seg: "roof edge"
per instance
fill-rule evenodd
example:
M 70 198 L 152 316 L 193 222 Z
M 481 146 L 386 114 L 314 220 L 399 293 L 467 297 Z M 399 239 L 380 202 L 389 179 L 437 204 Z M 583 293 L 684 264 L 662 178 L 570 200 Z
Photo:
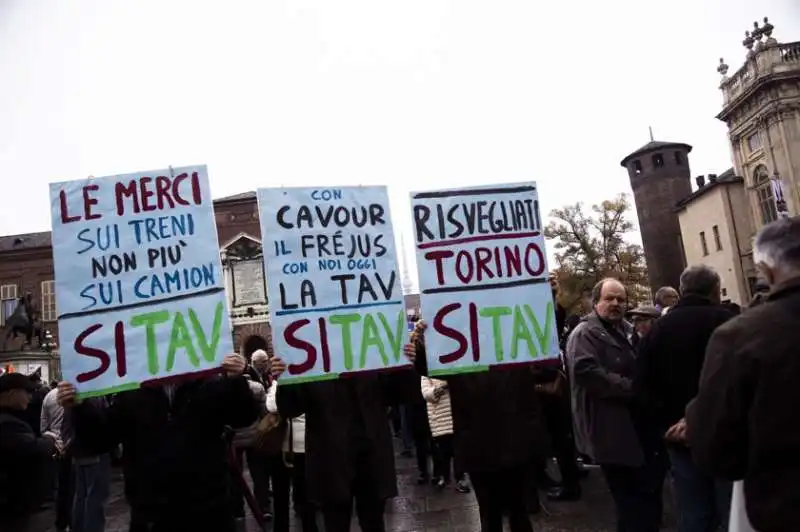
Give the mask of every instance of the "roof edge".
M 723 174 L 727 173 L 727 171 L 717 177 L 719 178 L 713 182 L 708 182 L 701 188 L 694 191 L 689 195 L 677 202 L 673 208 L 673 212 L 677 212 L 684 209 L 689 206 L 689 204 L 704 195 L 709 191 L 722 185 L 733 185 L 741 183 L 744 183 L 744 177 L 737 175 L 728 175 L 721 179 L 720 178 Z
M 645 145 L 631 153 L 621 160 L 620 165 L 623 167 L 627 167 L 628 162 L 632 159 L 652 152 L 673 147 L 680 147 L 685 149 L 687 153 L 691 153 L 693 147 L 687 143 L 664 141 L 655 141 Z M 659 143 L 656 145 L 651 145 L 655 142 Z

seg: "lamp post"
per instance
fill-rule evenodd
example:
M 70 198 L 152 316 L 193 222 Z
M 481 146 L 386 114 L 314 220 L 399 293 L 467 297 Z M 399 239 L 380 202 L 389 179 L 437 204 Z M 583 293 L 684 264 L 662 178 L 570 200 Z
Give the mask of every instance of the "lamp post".
M 57 347 L 57 343 L 54 338 L 50 330 L 45 330 L 42 337 L 41 349 L 46 352 L 49 356 L 48 364 L 50 371 L 48 372 L 50 376 L 50 380 L 53 380 L 53 376 L 57 378 L 54 380 L 60 380 L 61 376 L 61 372 L 60 363 L 56 369 L 53 363 L 57 357 L 53 354 Z

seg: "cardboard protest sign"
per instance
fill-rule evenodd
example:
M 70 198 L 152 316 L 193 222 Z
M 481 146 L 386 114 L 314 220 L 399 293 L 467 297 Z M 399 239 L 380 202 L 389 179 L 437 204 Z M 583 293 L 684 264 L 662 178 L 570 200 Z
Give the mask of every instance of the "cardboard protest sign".
M 50 184 L 56 298 L 63 377 L 74 384 L 82 396 L 101 395 L 131 389 L 166 378 L 218 369 L 225 354 L 233 351 L 213 208 L 205 165 L 57 183 Z
M 334 379 L 346 373 L 386 369 L 409 364 L 401 352 L 407 337 L 405 310 L 398 272 L 395 244 L 386 187 L 344 187 L 333 189 L 299 188 L 275 188 L 258 190 L 258 200 L 273 331 L 273 349 L 287 364 L 287 371 L 281 378 L 282 384 Z
M 495 365 L 542 361 L 558 357 L 559 353 L 553 297 L 547 280 L 548 272 L 536 184 L 519 184 L 413 193 L 411 197 L 422 314 L 428 326 L 425 339 L 430 375 L 442 375 L 486 370 Z

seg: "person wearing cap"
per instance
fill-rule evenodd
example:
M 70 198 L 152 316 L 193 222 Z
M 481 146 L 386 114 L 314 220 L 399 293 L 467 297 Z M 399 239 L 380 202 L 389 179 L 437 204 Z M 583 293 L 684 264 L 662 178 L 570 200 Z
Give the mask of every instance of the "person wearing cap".
M 632 310 L 627 313 L 628 318 L 633 324 L 633 329 L 630 340 L 635 349 L 641 340 L 650 330 L 654 321 L 661 316 L 661 312 L 654 306 L 641 306 Z
M 50 525 L 50 516 L 40 510 L 50 494 L 47 471 L 59 449 L 58 436 L 51 432 L 45 432 L 40 437 L 25 419 L 25 412 L 38 386 L 27 376 L 19 373 L 6 373 L 0 377 L 0 529 L 4 532 L 16 532 L 46 530 Z

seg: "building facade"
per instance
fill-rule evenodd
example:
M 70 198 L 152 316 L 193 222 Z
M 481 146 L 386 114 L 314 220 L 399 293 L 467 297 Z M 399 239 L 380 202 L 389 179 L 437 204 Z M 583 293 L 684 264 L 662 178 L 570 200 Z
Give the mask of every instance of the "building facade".
M 691 194 L 690 169 L 688 156 L 693 148 L 687 144 L 670 142 L 652 141 L 622 159 L 621 164 L 628 172 L 635 202 L 643 244 L 652 292 L 663 286 L 677 287 L 680 275 L 684 268 L 684 254 L 682 246 L 680 222 L 674 208 L 679 201 Z
M 747 194 L 749 215 L 756 231 L 779 216 L 797 216 L 800 212 L 800 42 L 780 43 L 772 35 L 774 28 L 765 17 L 762 27 L 756 22 L 752 31 L 746 32 L 743 44 L 747 51 L 744 64 L 729 77 L 729 66 L 721 59 L 718 71 L 722 76 L 720 88 L 723 94 L 723 107 L 717 118 L 727 124 L 736 175 L 743 176 Z
M 0 367 L 13 366 L 14 370 L 28 374 L 38 370 L 45 381 L 55 378 L 60 368 L 54 347 L 57 343 L 56 317 L 54 287 L 54 276 L 50 232 L 41 232 L 22 235 L 0 237 L 0 336 Z M 41 342 L 34 337 L 31 346 L 25 347 L 26 339 L 23 333 L 13 331 L 7 326 L 21 299 L 29 296 L 34 301 L 38 312 L 35 321 Z
M 800 216 L 800 42 L 780 43 L 772 35 L 775 28 L 765 18 L 762 26 L 755 22 L 752 31 L 746 32 L 743 44 L 746 49 L 744 64 L 729 77 L 729 67 L 721 58 L 718 71 L 722 76 L 723 107 L 717 118 L 727 123 L 734 168 L 722 174 L 697 177 L 697 189 L 678 198 L 675 210 L 680 230 L 683 255 L 686 264 L 707 264 L 715 268 L 722 278 L 723 298 L 742 305 L 750 301 L 757 275 L 753 261 L 752 240 L 758 230 L 780 216 Z M 647 177 L 647 167 L 633 166 L 645 148 L 625 158 L 637 202 L 645 249 L 670 245 L 669 235 L 645 230 L 650 202 L 662 201 L 665 206 L 670 198 L 665 194 L 659 198 L 652 198 L 647 194 L 636 195 L 636 175 Z M 649 269 L 653 253 L 647 253 Z
M 31 373 L 40 367 L 44 379 L 57 378 L 60 372 L 58 353 L 58 332 L 54 290 L 54 273 L 50 232 L 0 237 L 0 329 L 2 336 L 0 347 L 0 368 L 12 363 L 16 371 Z M 248 357 L 257 348 L 272 352 L 272 331 L 270 319 L 256 192 L 247 192 L 214 200 L 216 223 L 234 345 L 236 351 Z M 20 298 L 30 294 L 38 311 L 38 322 L 43 336 L 48 339 L 40 344 L 35 338 L 31 345 L 25 346 L 25 338 L 18 334 L 16 338 L 10 337 L 6 322 L 14 312 Z M 419 299 L 417 294 L 410 293 L 410 281 L 407 276 L 408 267 L 404 263 L 404 276 L 403 289 L 409 316 L 419 313 Z
M 697 177 L 697 190 L 679 202 L 676 209 L 679 219 L 686 262 L 690 264 L 705 264 L 714 268 L 721 277 L 722 299 L 742 305 L 749 303 L 752 286 L 755 281 L 755 271 L 749 251 L 753 228 L 750 218 L 746 216 L 749 206 L 743 178 L 731 169 L 722 174 Z

